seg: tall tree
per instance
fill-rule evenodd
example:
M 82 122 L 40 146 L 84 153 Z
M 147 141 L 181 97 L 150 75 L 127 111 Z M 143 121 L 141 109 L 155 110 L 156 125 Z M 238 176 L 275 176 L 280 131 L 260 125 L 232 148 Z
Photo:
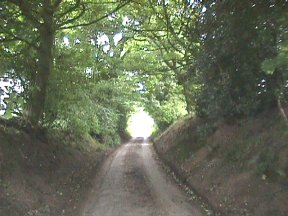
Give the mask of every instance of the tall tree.
M 29 85 L 30 87 L 29 100 L 27 104 L 26 117 L 32 125 L 37 126 L 43 117 L 48 84 L 50 76 L 53 70 L 54 58 L 53 50 L 55 45 L 56 32 L 66 29 L 92 25 L 106 18 L 120 9 L 130 2 L 129 0 L 111 4 L 111 2 L 78 0 L 73 1 L 55 0 L 39 0 L 35 1 L 30 0 L 26 1 L 20 0 L 5 0 L 0 3 L 2 21 L 0 26 L 1 32 L 1 43 L 6 43 L 4 49 L 10 52 L 12 48 L 7 47 L 8 45 L 15 47 L 16 40 L 24 43 L 33 50 L 32 59 L 34 66 L 30 68 L 30 76 Z
M 200 94 L 198 98 L 198 108 L 199 114 L 208 115 L 216 117 L 222 116 L 226 118 L 247 115 L 252 115 L 277 104 L 273 92 L 277 85 L 275 81 L 280 78 L 269 76 L 261 69 L 261 64 L 266 58 L 270 58 L 277 53 L 277 39 L 281 30 L 277 17 L 282 16 L 283 12 L 287 9 L 287 2 L 283 1 L 246 1 L 206 1 L 205 6 L 206 10 L 201 19 L 201 32 L 203 44 L 203 51 L 200 58 L 198 58 L 198 63 L 201 73 L 203 86 Z

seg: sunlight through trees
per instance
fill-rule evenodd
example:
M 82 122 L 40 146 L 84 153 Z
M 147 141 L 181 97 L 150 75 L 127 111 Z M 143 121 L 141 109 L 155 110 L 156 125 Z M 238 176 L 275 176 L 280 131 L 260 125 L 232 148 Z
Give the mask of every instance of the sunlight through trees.
M 139 109 L 138 111 L 131 115 L 131 116 L 128 121 L 128 131 L 131 135 L 133 137 L 145 137 L 143 138 L 149 137 L 152 133 L 154 129 L 154 121 L 150 115 L 142 109 Z

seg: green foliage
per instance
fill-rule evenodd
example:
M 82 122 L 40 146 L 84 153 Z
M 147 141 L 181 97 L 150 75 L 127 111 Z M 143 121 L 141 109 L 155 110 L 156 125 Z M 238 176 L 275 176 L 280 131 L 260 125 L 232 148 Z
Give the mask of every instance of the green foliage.
M 24 101 L 23 98 L 19 97 L 19 95 L 15 92 L 13 92 L 9 94 L 9 98 L 5 99 L 7 106 L 5 109 L 4 117 L 8 119 L 12 118 L 14 116 L 19 115 L 20 112 L 21 114 L 21 109 L 24 105 Z
M 135 103 L 146 109 L 154 119 L 159 129 L 163 130 L 183 115 L 190 113 L 203 117 L 215 119 L 219 118 L 230 119 L 253 115 L 265 109 L 275 106 L 277 101 L 286 102 L 288 97 L 287 84 L 287 27 L 286 2 L 256 1 L 192 1 L 127 1 L 113 2 L 80 0 L 75 3 L 67 1 L 22 1 L 6 0 L 0 3 L 1 16 L 0 25 L 0 76 L 19 81 L 23 90 L 20 94 L 10 91 L 5 114 L 7 118 L 16 115 L 22 116 L 28 121 L 35 110 L 40 114 L 35 120 L 47 127 L 73 130 L 80 134 L 89 133 L 107 144 L 117 143 L 119 132 L 125 131 L 127 117 Z M 49 41 L 42 32 L 51 29 L 50 47 L 45 48 Z M 115 35 L 123 35 L 119 42 L 115 40 Z M 203 133 L 209 133 L 209 128 L 203 127 Z M 51 13 L 46 13 L 50 7 Z M 37 108 L 37 102 L 42 105 Z M 27 6 L 32 10 L 26 11 Z M 38 23 L 43 21 L 45 25 Z
M 147 110 L 153 118 L 154 119 L 157 126 L 160 131 L 163 131 L 179 118 L 183 116 L 188 113 L 186 112 L 184 98 L 179 97 L 179 95 L 169 95 L 167 99 L 165 100 L 160 101 L 153 97 L 148 101 L 145 102 L 145 110 Z
M 286 41 L 279 44 L 279 51 L 277 56 L 272 59 L 266 60 L 262 63 L 262 68 L 267 74 L 272 75 L 276 69 L 282 66 L 287 68 L 288 66 L 288 41 Z
M 126 117 L 128 112 L 130 112 L 130 99 L 127 95 L 126 91 L 127 87 L 119 84 L 115 85 L 116 81 L 114 80 L 110 80 L 108 81 L 101 81 L 97 83 L 73 83 L 73 81 L 69 87 L 66 82 L 63 86 L 58 83 L 53 83 L 53 91 L 51 91 L 51 95 L 48 95 L 49 103 L 46 107 L 47 111 L 47 115 L 46 119 L 47 123 L 50 127 L 59 127 L 75 131 L 80 134 L 90 133 L 100 139 L 103 143 L 111 145 L 119 143 L 119 132 L 123 131 L 123 127 L 125 127 L 127 122 Z M 59 94 L 55 94 L 55 84 L 56 84 Z M 56 78 L 55 82 L 62 80 Z
M 121 20 L 106 18 L 122 8 L 127 2 L 122 1 L 119 3 L 107 4 L 102 1 L 78 1 L 74 3 L 69 3 L 65 1 L 53 2 L 40 1 L 36 3 L 32 1 L 18 2 L 8 0 L 0 4 L 1 15 L 0 28 L 0 57 L 5 63 L 0 66 L 0 77 L 7 77 L 14 81 L 20 80 L 23 90 L 20 94 L 12 91 L 4 93 L 9 96 L 5 101 L 7 105 L 5 109 L 5 117 L 9 119 L 12 115 L 19 115 L 29 122 L 29 113 L 33 115 L 34 104 L 40 104 L 38 111 L 42 112 L 41 122 L 42 126 L 73 131 L 80 135 L 89 133 L 104 143 L 110 145 L 119 143 L 119 133 L 125 130 L 127 119 L 127 113 L 131 110 L 130 105 L 137 100 L 133 91 L 122 72 L 120 61 L 121 45 L 116 46 L 112 41 Z M 42 35 L 42 25 L 38 25 L 41 19 L 46 30 L 53 25 L 52 39 L 54 40 L 53 47 L 48 47 L 47 35 Z M 46 63 L 44 74 L 40 69 L 43 64 L 43 52 L 52 53 L 51 57 L 46 55 L 47 62 L 53 62 L 53 67 L 49 68 Z M 105 34 L 103 28 L 107 33 L 110 42 L 97 42 L 100 36 Z M 36 98 L 34 94 L 41 91 L 41 97 Z M 68 39 L 70 43 L 63 43 L 64 38 Z M 51 9 L 50 14 L 45 14 L 47 9 Z M 47 45 L 44 49 L 40 48 L 43 44 Z M 43 110 L 40 105 L 45 102 Z M 34 9 L 27 12 L 27 8 Z M 94 11 L 98 11 L 96 18 Z M 46 20 L 51 17 L 50 23 Z M 103 49 L 108 46 L 108 51 Z M 74 28 L 81 25 L 81 28 Z M 83 26 L 87 26 L 84 31 Z
M 283 76 L 285 70 L 279 68 L 278 72 L 272 76 L 263 72 L 262 67 L 270 72 L 275 69 L 276 64 L 282 62 L 286 54 L 281 51 L 278 57 L 272 61 L 267 61 L 262 64 L 265 59 L 274 57 L 277 51 L 278 41 L 286 40 L 282 35 L 288 25 L 278 21 L 285 16 L 284 3 L 259 2 L 246 0 L 232 3 L 226 2 L 211 3 L 203 15 L 203 22 L 201 27 L 201 31 L 204 36 L 203 41 L 203 51 L 198 59 L 198 63 L 199 71 L 201 71 L 200 82 L 203 83 L 200 93 L 197 98 L 196 111 L 201 116 L 206 116 L 230 118 L 252 115 L 260 111 L 276 105 L 277 95 L 277 91 L 281 88 L 284 77 Z
M 160 72 L 162 76 L 159 80 L 163 81 L 163 76 L 169 76 L 169 81 L 164 80 L 167 85 L 171 80 L 183 89 L 180 94 L 184 96 L 184 100 L 186 104 L 186 109 L 189 113 L 193 111 L 194 101 L 190 86 L 199 85 L 193 77 L 195 76 L 195 58 L 198 54 L 201 47 L 200 37 L 197 34 L 197 21 L 200 17 L 201 8 L 198 7 L 198 4 L 175 0 L 170 2 L 162 1 L 154 1 L 142 2 L 137 6 L 131 3 L 131 7 L 135 10 L 128 11 L 128 16 L 131 20 L 127 28 L 133 32 L 133 37 L 136 41 L 140 41 L 142 50 L 136 54 L 140 53 L 141 59 L 140 61 L 149 65 L 149 67 L 146 66 L 144 72 L 156 76 L 159 83 L 158 76 Z M 168 90 L 171 92 L 176 88 L 173 88 Z M 132 24 L 139 21 L 138 25 Z

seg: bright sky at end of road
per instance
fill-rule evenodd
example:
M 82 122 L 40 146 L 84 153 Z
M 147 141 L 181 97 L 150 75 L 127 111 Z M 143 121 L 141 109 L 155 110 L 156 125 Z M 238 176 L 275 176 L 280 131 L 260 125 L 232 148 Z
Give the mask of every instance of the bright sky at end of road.
M 150 115 L 141 109 L 140 109 L 130 117 L 128 123 L 128 130 L 131 134 L 132 137 L 148 137 L 152 134 L 154 126 L 154 121 Z

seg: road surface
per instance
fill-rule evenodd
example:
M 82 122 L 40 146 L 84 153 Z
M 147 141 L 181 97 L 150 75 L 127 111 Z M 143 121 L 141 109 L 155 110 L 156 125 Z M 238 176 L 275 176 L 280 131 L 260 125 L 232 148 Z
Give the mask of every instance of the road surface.
M 162 168 L 158 161 L 152 145 L 144 141 L 135 139 L 122 146 L 111 155 L 104 164 L 100 171 L 95 181 L 95 185 L 90 195 L 83 208 L 81 216 L 201 216 L 200 210 L 189 202 L 187 196 L 165 172 Z

